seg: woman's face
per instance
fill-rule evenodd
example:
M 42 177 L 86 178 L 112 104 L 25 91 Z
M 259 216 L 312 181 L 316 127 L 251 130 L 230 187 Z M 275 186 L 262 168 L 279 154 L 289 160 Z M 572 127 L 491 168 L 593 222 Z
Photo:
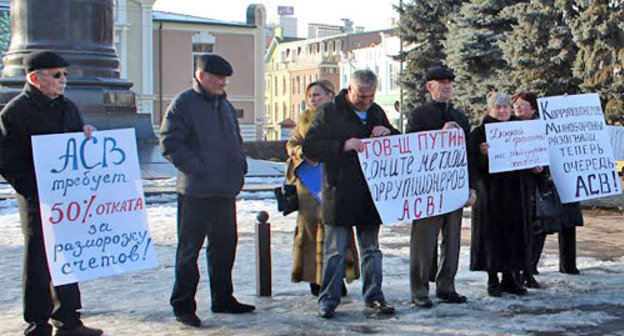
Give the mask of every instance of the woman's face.
M 498 105 L 490 107 L 489 110 L 489 115 L 494 118 L 500 121 L 507 121 L 510 119 L 511 113 L 511 108 L 510 106 L 506 104 L 501 104 L 503 105 Z
M 527 120 L 532 119 L 535 112 L 536 112 L 533 108 L 529 102 L 521 98 L 517 98 L 514 103 L 514 112 L 516 117 L 521 120 Z
M 312 106 L 315 110 L 322 104 L 331 102 L 332 98 L 331 93 L 327 91 L 318 85 L 314 85 L 308 90 L 307 94 L 308 104 Z

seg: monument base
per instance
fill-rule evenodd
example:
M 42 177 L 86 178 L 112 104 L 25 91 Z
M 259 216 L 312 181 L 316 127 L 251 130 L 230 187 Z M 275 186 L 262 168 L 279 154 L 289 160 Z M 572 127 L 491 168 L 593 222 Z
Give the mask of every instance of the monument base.
M 104 130 L 122 128 L 135 128 L 137 143 L 156 143 L 157 139 L 152 126 L 151 115 L 136 113 L 135 96 L 134 92 L 130 90 L 131 83 L 122 79 L 100 78 L 82 78 L 70 79 L 66 91 L 66 96 L 77 105 L 84 118 L 86 123 L 94 125 L 97 129 Z M 22 77 L 0 78 L 0 109 L 8 102 L 22 91 L 26 78 Z

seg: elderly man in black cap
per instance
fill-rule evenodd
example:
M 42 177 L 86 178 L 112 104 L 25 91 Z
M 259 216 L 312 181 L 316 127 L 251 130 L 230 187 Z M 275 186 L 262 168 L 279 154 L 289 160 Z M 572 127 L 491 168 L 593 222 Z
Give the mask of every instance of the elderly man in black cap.
M 30 336 L 50 336 L 52 332 L 50 320 L 57 330 L 55 336 L 97 336 L 102 334 L 102 330 L 90 328 L 83 325 L 78 311 L 81 307 L 79 287 L 77 283 L 60 286 L 51 287 L 51 279 L 46 258 L 44 244 L 31 145 L 31 136 L 36 135 L 83 131 L 88 138 L 95 129 L 90 125 L 85 125 L 77 107 L 64 96 L 67 81 L 66 70 L 69 63 L 58 54 L 48 51 L 36 51 L 24 57 L 24 65 L 26 72 L 26 83 L 22 92 L 8 103 L 0 113 L 0 173 L 16 191 L 22 228 L 25 238 L 25 249 L 23 287 L 24 320 L 29 324 L 24 334 Z
M 178 246 L 176 254 L 175 283 L 170 301 L 177 321 L 185 325 L 197 327 L 201 326 L 201 320 L 197 317 L 195 296 L 199 279 L 197 258 L 207 236 L 206 249 L 213 313 L 246 313 L 255 310 L 254 306 L 240 303 L 233 297 L 232 274 L 237 242 L 237 229 L 235 209 L 235 197 L 241 190 L 247 170 L 246 158 L 243 153 L 239 126 L 234 108 L 226 97 L 225 88 L 228 76 L 232 76 L 232 69 L 229 63 L 220 56 L 207 54 L 199 57 L 192 88 L 178 95 L 170 104 L 162 124 L 160 138 L 163 155 L 179 169 L 177 185 L 178 199 Z
M 410 282 L 411 298 L 415 307 L 429 308 L 434 305 L 429 297 L 429 281 L 435 260 L 438 236 L 442 232 L 440 263 L 435 279 L 436 283 L 436 296 L 444 302 L 453 303 L 462 303 L 466 301 L 466 297 L 457 293 L 455 289 L 455 277 L 457 270 L 459 257 L 462 208 L 450 213 L 413 221 L 411 230 L 410 251 Z M 465 114 L 454 107 L 450 101 L 452 97 L 454 76 L 452 72 L 444 68 L 434 68 L 426 74 L 426 88 L 430 93 L 432 100 L 410 112 L 406 132 L 418 132 L 454 128 L 462 128 L 466 137 L 470 134 L 470 128 L 469 121 Z M 475 201 L 474 182 L 470 181 L 470 196 L 466 206 L 470 206 Z M 472 155 L 468 153 L 470 165 Z

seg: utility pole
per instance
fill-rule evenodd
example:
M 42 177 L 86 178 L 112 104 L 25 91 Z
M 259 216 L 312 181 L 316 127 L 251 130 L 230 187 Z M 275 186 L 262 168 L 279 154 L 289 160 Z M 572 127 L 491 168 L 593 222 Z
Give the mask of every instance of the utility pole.
M 403 88 L 400 84 L 399 97 L 399 108 L 400 132 L 403 133 L 404 131 L 404 113 Z M 402 56 L 403 50 L 403 38 L 399 33 L 399 38 L 400 44 L 399 48 L 400 62 L 400 75 L 404 74 L 403 73 L 403 54 Z M 399 22 L 403 21 L 402 20 L 403 10 L 403 0 L 399 0 L 399 5 L 400 11 Z

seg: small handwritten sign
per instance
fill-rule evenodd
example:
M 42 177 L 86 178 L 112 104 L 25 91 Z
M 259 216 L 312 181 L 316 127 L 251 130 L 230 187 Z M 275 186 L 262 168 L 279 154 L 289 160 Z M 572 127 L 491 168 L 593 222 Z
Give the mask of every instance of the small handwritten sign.
M 468 199 L 469 190 L 465 136 L 462 130 L 452 129 L 414 133 L 377 138 L 363 139 L 366 149 L 358 154 L 360 165 L 375 205 L 384 225 L 426 218 L 454 211 L 462 207 Z
M 486 140 L 489 145 L 488 155 L 489 167 L 489 172 L 493 173 L 526 169 L 538 166 L 545 166 L 549 165 L 549 159 L 545 129 L 545 123 L 541 120 L 529 120 L 527 121 L 520 121 L 489 123 L 485 125 L 486 135 Z
M 546 124 L 550 162 L 550 171 L 562 202 L 568 203 L 620 194 L 622 190 L 621 182 L 617 173 L 612 149 L 598 94 L 582 94 L 576 95 L 547 97 L 538 99 L 539 110 L 541 118 Z
M 618 161 L 624 161 L 624 126 L 609 126 L 608 124 L 607 129 L 609 134 L 610 140 L 613 150 L 614 155 L 614 159 Z
M 144 196 L 138 160 L 134 129 L 99 131 L 89 140 L 81 133 L 70 133 L 51 135 L 33 136 L 32 143 L 42 224 L 47 258 L 53 282 L 55 286 L 154 267 L 158 265 L 155 249 L 148 230 Z

